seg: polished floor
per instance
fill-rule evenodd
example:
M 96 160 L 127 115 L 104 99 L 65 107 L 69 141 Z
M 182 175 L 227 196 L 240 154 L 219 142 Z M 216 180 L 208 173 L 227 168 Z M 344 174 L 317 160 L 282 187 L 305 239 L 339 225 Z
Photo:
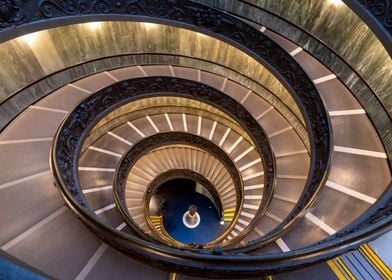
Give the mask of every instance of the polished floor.
M 220 219 L 219 214 L 213 203 L 205 196 L 199 193 L 195 192 L 195 182 L 191 180 L 180 180 L 173 180 L 166 183 L 162 186 L 163 190 L 158 195 L 165 199 L 165 205 L 163 211 L 163 216 L 164 226 L 167 232 L 176 240 L 186 244 L 196 243 L 199 244 L 204 244 L 212 241 L 215 239 L 224 231 L 225 227 L 220 224 Z M 183 220 L 183 214 L 188 210 L 190 205 L 196 205 L 200 216 L 200 224 L 195 228 L 189 228 L 184 225 Z

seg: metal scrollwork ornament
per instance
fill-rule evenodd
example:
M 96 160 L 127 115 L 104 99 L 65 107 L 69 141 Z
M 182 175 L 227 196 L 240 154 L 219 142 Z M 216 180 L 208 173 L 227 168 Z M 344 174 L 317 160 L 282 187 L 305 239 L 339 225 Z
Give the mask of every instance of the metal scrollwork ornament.
M 23 6 L 23 2 L 19 0 L 0 0 L 0 28 L 4 28 L 9 27 L 20 24 L 22 23 L 24 19 Z

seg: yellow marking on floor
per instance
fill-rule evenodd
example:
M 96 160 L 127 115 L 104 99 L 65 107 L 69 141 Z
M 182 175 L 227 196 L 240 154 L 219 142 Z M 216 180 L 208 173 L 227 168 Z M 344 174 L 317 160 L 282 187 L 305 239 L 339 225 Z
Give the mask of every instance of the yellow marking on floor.
M 334 259 L 336 260 L 336 261 L 340 268 L 341 268 L 348 278 L 346 278 L 352 280 L 356 280 L 356 279 L 344 262 L 342 261 L 340 257 L 338 257 Z
M 392 272 L 371 248 L 368 244 L 364 244 L 360 246 L 360 251 L 365 257 L 369 262 L 376 270 L 380 275 L 386 279 L 392 279 Z
M 234 215 L 234 213 L 226 213 L 225 212 L 224 217 L 233 217 Z
M 327 261 L 327 263 L 328 265 L 335 274 L 339 280 L 347 280 L 347 277 L 342 273 L 340 269 L 333 260 L 331 260 Z

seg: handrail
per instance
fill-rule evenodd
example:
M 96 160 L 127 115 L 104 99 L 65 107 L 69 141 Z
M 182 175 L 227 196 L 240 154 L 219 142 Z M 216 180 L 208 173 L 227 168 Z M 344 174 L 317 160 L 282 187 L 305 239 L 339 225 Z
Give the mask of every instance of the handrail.
M 70 115 L 78 116 L 78 112 L 83 112 L 85 108 L 90 107 L 82 118 L 88 120 L 88 123 L 82 125 L 86 129 L 83 133 L 83 137 L 87 137 L 89 130 L 105 115 L 102 111 L 109 112 L 133 100 L 160 95 L 160 93 L 155 91 L 170 92 L 165 95 L 179 96 L 198 100 L 215 106 L 230 116 L 239 123 L 248 134 L 252 140 L 259 155 L 262 160 L 264 168 L 264 193 L 257 216 L 264 214 L 272 195 L 275 182 L 274 168 L 275 164 L 274 158 L 270 149 L 270 143 L 265 133 L 262 129 L 249 113 L 238 103 L 233 99 L 217 90 L 205 85 L 192 81 L 177 78 L 159 77 L 133 79 L 112 85 L 85 99 Z M 83 146 L 83 140 L 77 136 L 79 140 L 77 149 L 79 154 Z M 122 92 L 125 88 L 132 91 L 129 97 Z M 189 142 L 196 142 L 197 137 L 193 136 L 189 139 Z M 72 176 L 68 169 L 64 176 Z M 63 157 L 60 161 L 69 160 Z M 82 131 L 75 131 L 76 134 Z M 92 114 L 98 118 L 96 120 Z M 62 145 L 60 149 L 65 148 Z M 136 231 L 136 227 L 132 229 Z M 78 181 L 72 180 L 76 183 Z
M 145 261 L 156 267 L 180 272 L 186 274 L 196 274 L 200 276 L 216 277 L 247 277 L 259 275 L 269 275 L 295 269 L 329 259 L 356 247 L 361 243 L 374 239 L 392 228 L 392 182 L 387 191 L 367 212 L 365 220 L 358 220 L 347 234 L 326 240 L 321 243 L 309 246 L 305 248 L 284 253 L 278 253 L 266 255 L 223 255 L 219 249 L 207 250 L 180 250 L 149 243 L 114 229 L 101 222 L 86 209 L 82 208 L 75 214 L 94 232 L 99 233 L 101 238 L 113 247 L 126 254 L 138 257 L 139 261 Z M 80 207 L 77 201 L 70 196 L 68 190 L 61 188 L 60 190 L 69 208 L 74 209 Z M 55 180 L 60 182 L 61 178 L 57 177 L 58 172 L 54 172 Z M 54 159 L 50 158 L 53 167 Z M 335 236 L 341 233 L 340 230 Z
M 240 174 L 231 159 L 222 149 L 211 142 L 199 136 L 183 132 L 163 132 L 151 136 L 144 139 L 139 142 L 123 155 L 118 164 L 114 177 L 113 186 L 115 201 L 119 210 L 127 224 L 132 224 L 136 225 L 129 213 L 127 209 L 125 194 L 126 183 L 129 172 L 134 165 L 142 156 L 151 151 L 162 146 L 177 144 L 185 144 L 200 148 L 215 156 L 224 166 L 230 174 L 236 190 L 236 195 L 237 207 L 235 215 L 237 217 L 231 223 L 224 233 L 220 235 L 213 241 L 207 244 L 206 247 L 210 247 L 225 238 L 233 228 L 236 223 L 243 204 L 243 186 Z M 148 186 L 146 186 L 145 198 L 148 188 Z M 148 199 L 143 203 L 147 204 L 149 201 Z
M 264 161 L 269 159 L 274 160 L 266 151 L 269 147 L 268 139 L 264 137 L 264 133 L 253 118 L 240 106 L 235 102 L 230 102 L 230 97 L 222 95 L 217 90 L 195 82 L 176 78 L 158 77 L 152 78 L 139 78 L 118 83 L 108 87 L 88 97 L 80 103 L 62 124 L 56 136 L 52 153 L 52 163 L 57 184 L 60 188 L 67 204 L 88 226 L 108 243 L 122 251 L 131 255 L 135 255 L 142 250 L 144 255 L 148 250 L 150 258 L 159 259 L 164 256 L 154 256 L 160 252 L 155 250 L 159 245 L 141 240 L 134 236 L 122 236 L 118 242 L 118 233 L 113 229 L 99 221 L 89 209 L 81 191 L 76 174 L 77 170 L 78 155 L 84 140 L 87 136 L 90 129 L 108 112 L 113 110 L 113 106 L 120 106 L 133 98 L 142 98 L 146 96 L 154 96 L 161 93 L 204 99 L 205 102 L 215 102 L 220 104 L 221 108 L 231 115 L 248 131 L 263 156 Z M 164 254 L 167 258 L 163 262 L 170 266 L 176 258 L 173 254 L 178 251 L 173 251 L 168 255 Z M 222 252 L 217 249 L 210 251 L 201 251 L 207 254 L 218 253 Z M 274 170 L 264 168 L 267 176 L 271 176 L 269 172 Z M 140 247 L 134 245 L 139 242 L 144 245 Z M 266 145 L 260 150 L 263 141 Z M 119 241 L 122 245 L 117 247 Z M 150 251 L 150 247 L 156 248 Z
M 230 246 L 228 245 L 235 243 L 233 242 L 238 242 L 239 239 L 243 237 L 250 232 L 262 217 L 263 209 L 261 206 L 258 211 L 255 214 L 255 216 L 246 228 L 242 231 L 234 238 L 230 240 L 225 242 L 225 246 Z M 240 207 L 237 208 L 235 214 L 235 218 L 234 222 L 238 222 L 239 215 L 242 211 L 242 203 L 239 203 Z M 118 205 L 122 214 L 124 215 L 122 216 L 127 216 L 127 214 L 126 207 L 120 207 L 119 205 L 124 204 L 119 202 L 125 200 L 123 199 L 119 199 L 116 201 L 119 201 Z M 146 109 L 142 109 L 137 111 L 128 113 L 130 115 L 134 115 L 135 113 L 140 117 L 144 115 L 143 112 Z M 133 219 L 126 218 L 126 219 L 132 228 L 136 231 L 138 227 L 138 226 L 131 221 Z M 214 240 L 214 243 L 221 241 L 224 237 L 225 236 L 221 235 L 220 239 Z M 115 120 L 117 120 L 118 119 L 114 119 L 116 126 L 120 126 L 122 124 Z M 232 224 L 232 225 L 227 232 L 231 231 L 233 227 L 236 223 L 229 223 Z M 163 135 L 163 138 L 159 138 L 160 144 L 162 144 L 162 142 L 165 138 Z M 150 201 L 148 197 L 145 201 L 146 205 Z M 246 139 L 250 137 L 247 135 L 241 135 Z M 124 122 L 127 120 L 132 120 L 127 117 L 122 121 Z M 233 174 L 236 173 L 237 175 L 238 171 L 238 170 L 230 172 Z M 89 138 L 88 136 L 87 141 L 92 142 L 88 139 L 91 137 L 91 133 L 89 133 Z M 205 144 L 204 145 L 200 145 L 201 148 L 202 146 L 205 148 L 209 145 Z M 219 198 L 215 200 L 220 202 L 216 205 L 221 205 Z M 217 207 L 221 212 L 222 208 L 223 207 L 219 206 Z M 213 245 L 208 243 L 207 247 L 211 247 Z M 95 141 L 98 136 L 100 135 L 96 135 L 93 141 Z M 86 149 L 86 145 L 84 142 L 83 149 Z M 154 113 L 154 114 L 158 114 L 158 113 L 155 108 Z M 148 150 L 143 148 L 139 150 L 141 151 Z M 183 111 L 185 110 L 180 110 L 185 108 L 181 107 L 179 111 Z M 241 200 L 242 202 L 242 199 L 237 198 L 237 201 Z M 135 149 L 135 145 L 134 146 L 130 149 Z M 123 114 L 120 118 L 124 117 L 124 115 Z M 117 191 L 115 188 L 115 193 L 117 193 Z M 114 129 L 112 126 L 110 129 Z M 224 151 L 220 152 L 224 154 Z M 237 191 L 238 194 L 241 191 Z M 149 211 L 145 211 L 146 214 Z M 220 150 L 219 146 L 217 148 Z M 141 234 L 142 231 L 139 230 Z M 139 144 L 137 143 L 136 143 L 137 146 Z M 190 139 L 188 140 L 192 140 L 194 139 Z M 225 160 L 228 161 L 228 159 Z M 158 107 L 153 107 L 156 108 Z M 212 189 L 214 188 L 209 188 Z
M 253 8 L 258 9 L 264 12 L 281 21 L 281 23 L 288 24 L 290 28 L 294 28 L 305 35 L 314 40 L 321 46 L 329 51 L 332 55 L 336 57 L 340 60 L 338 64 L 343 64 L 353 72 L 352 74 L 355 75 L 355 79 L 359 79 L 365 88 L 374 95 L 377 101 L 385 111 L 390 119 L 391 115 L 387 108 L 385 104 L 375 92 L 373 88 L 369 84 L 356 69 L 344 58 L 335 50 L 333 49 L 327 44 L 322 40 L 302 27 L 297 25 L 278 14 L 245 0 L 236 0 L 247 5 Z M 341 75 L 338 71 L 334 71 L 331 67 L 327 65 L 317 57 L 315 53 L 314 54 L 310 48 L 309 50 L 305 50 L 308 52 L 317 60 L 323 64 L 332 72 L 337 75 L 337 76 L 345 86 L 347 88 L 350 90 L 349 85 Z M 352 8 L 357 5 L 359 5 L 354 3 L 357 2 L 366 1 L 364 0 L 342 0 L 347 5 L 359 15 L 362 11 L 356 7 Z M 269 29 L 273 32 L 295 44 L 300 46 L 299 42 L 284 36 L 273 29 Z M 392 43 L 388 41 L 388 44 L 379 37 L 380 41 L 382 41 L 384 45 L 386 50 L 390 53 L 392 52 Z M 236 15 L 238 17 L 246 20 L 255 24 L 260 24 L 260 23 L 250 19 L 242 16 Z M 364 22 L 368 24 L 372 22 L 369 20 Z M 389 12 L 385 9 L 385 15 Z M 378 34 L 375 32 L 376 36 Z
M 51 161 L 56 181 L 68 206 L 95 232 L 104 240 L 116 248 L 127 254 L 139 257 L 142 260 L 149 261 L 154 260 L 155 265 L 181 271 L 188 273 L 197 272 L 201 275 L 217 276 L 217 273 L 221 273 L 218 277 L 229 276 L 248 276 L 268 273 L 272 271 L 276 272 L 290 269 L 336 255 L 355 246 L 360 242 L 372 238 L 391 228 L 392 195 L 390 191 L 384 194 L 363 218 L 365 220 L 359 222 L 351 230 L 343 232 L 341 236 L 337 235 L 322 243 L 287 253 L 260 256 L 238 255 L 221 255 L 220 250 L 203 251 L 199 255 L 197 250 L 182 251 L 149 243 L 115 230 L 99 221 L 88 208 L 83 197 L 76 185 L 78 179 L 72 176 L 65 178 L 64 174 L 76 173 L 76 163 L 68 157 L 78 155 L 77 143 L 85 137 L 84 132 L 90 121 L 94 123 L 94 112 L 87 112 L 92 108 L 88 104 L 72 116 L 76 122 L 75 130 L 82 134 L 76 136 L 72 130 L 65 126 L 69 124 L 69 118 L 62 125 L 62 135 L 58 134 L 55 140 L 56 145 L 52 155 Z M 296 71 L 285 72 L 288 68 L 280 68 L 276 65 L 279 77 L 285 77 L 293 92 L 298 91 L 298 99 L 304 102 L 302 109 L 304 113 L 316 104 L 315 110 L 310 112 L 307 121 L 311 134 L 311 141 L 317 141 L 317 130 L 314 126 L 321 125 L 319 129 L 320 134 L 326 133 L 320 143 L 325 151 L 330 151 L 330 146 L 328 140 L 328 125 L 322 122 L 329 122 L 324 119 L 326 113 L 317 107 L 319 99 L 312 100 L 315 96 L 313 87 L 308 88 L 310 80 L 300 74 L 298 78 Z M 207 10 L 200 6 L 192 6 L 201 16 L 194 16 L 203 28 L 209 28 L 210 32 L 216 32 L 215 25 L 209 26 L 209 19 L 219 16 L 212 9 Z M 319 167 L 321 174 L 316 174 L 315 182 L 309 182 L 310 187 L 317 188 L 322 181 L 328 167 L 328 162 L 322 162 L 323 156 L 328 157 L 328 152 L 324 153 L 320 152 L 313 156 L 320 161 L 312 161 L 313 168 Z M 250 45 L 244 44 L 262 58 L 270 57 L 268 46 Z M 169 0 L 166 4 L 170 4 L 173 9 L 164 16 L 186 17 L 176 5 L 184 1 Z M 244 33 L 232 33 L 233 29 L 229 29 L 229 33 L 233 34 L 231 40 L 239 42 L 241 38 L 249 39 L 254 44 L 253 36 L 243 38 Z M 219 20 L 227 24 L 227 15 L 220 14 Z M 97 12 L 104 13 L 106 8 L 99 7 Z M 306 85 L 297 87 L 296 82 L 302 82 Z M 68 160 L 57 162 L 58 156 Z M 312 151 L 316 149 L 317 142 L 312 145 Z M 277 58 L 288 64 L 284 57 Z M 159 9 L 157 13 L 153 12 L 152 16 L 159 16 Z M 90 7 L 83 6 L 82 12 Z M 237 22 L 228 20 L 231 24 Z M 88 113 L 92 113 L 91 120 Z M 64 145 L 60 151 L 60 144 Z M 133 8 L 129 11 L 138 11 Z M 45 3 L 54 1 L 41 1 Z M 22 21 L 23 17 L 16 20 Z M 151 10 L 145 9 L 145 13 Z M 286 77 L 285 73 L 289 73 Z
M 204 63 L 208 62 L 213 66 L 231 71 L 239 77 L 243 77 L 272 95 L 281 102 L 280 98 L 260 83 L 252 79 L 233 69 L 218 63 L 209 61 L 199 58 L 175 54 L 159 53 L 136 53 L 134 54 L 128 54 L 104 57 L 97 59 L 91 60 L 69 67 L 45 77 L 32 84 L 29 85 L 9 96 L 0 102 L 0 108 L 7 103 L 18 103 L 17 101 L 13 100 L 17 95 L 42 82 L 46 82 L 57 75 L 66 73 L 71 70 L 78 72 L 78 76 L 72 76 L 73 79 L 67 80 L 66 84 L 75 82 L 87 77 L 90 75 L 101 73 L 105 71 L 109 71 L 129 67 L 136 66 L 136 63 L 127 63 L 110 67 L 102 67 L 91 73 L 83 75 L 80 72 L 75 70 L 82 66 L 89 69 L 90 67 L 95 69 L 94 63 L 114 59 L 118 59 L 121 61 L 128 61 L 130 57 L 135 58 L 142 56 L 148 56 L 171 57 L 178 59 L 184 58 L 185 59 L 190 59 Z M 38 97 L 30 101 L 27 105 L 22 107 L 18 106 L 18 110 L 19 110 L 15 116 L 8 118 L 0 125 L 0 132 L 21 112 L 31 105 L 52 92 L 60 88 L 65 85 L 63 84 L 53 88 L 52 91 L 46 92 Z M 306 142 L 301 135 L 294 124 L 277 108 L 281 115 L 294 127 L 304 146 L 308 149 Z M 303 128 L 302 124 L 298 118 L 292 110 L 285 105 L 284 109 L 288 111 L 294 118 L 295 116 L 298 125 Z M 196 69 L 189 66 L 185 66 L 180 63 L 176 64 L 172 61 L 170 65 L 188 69 Z M 169 65 L 169 64 L 160 64 L 152 63 L 150 64 L 142 64 L 142 66 L 156 66 Z M 216 73 L 205 69 L 201 71 L 217 76 L 224 77 Z M 258 95 L 261 93 L 256 91 L 255 92 L 258 96 L 270 105 L 271 105 L 270 101 L 266 100 L 265 97 Z M 238 82 L 229 78 L 228 81 L 238 84 Z
M 323 185 L 330 166 L 331 146 L 330 123 L 324 107 L 316 89 L 312 82 L 295 60 L 280 47 L 267 37 L 248 25 L 226 14 L 204 6 L 187 1 L 180 1 L 170 0 L 161 3 L 158 9 L 149 1 L 134 1 L 127 7 L 132 14 L 154 16 L 178 25 L 201 30 L 208 34 L 215 36 L 227 41 L 248 53 L 264 64 L 288 89 L 292 94 L 304 116 L 305 122 L 309 130 L 311 145 L 311 165 L 305 191 L 298 202 L 283 223 L 268 236 L 271 241 L 284 231 L 298 219 L 303 211 L 311 205 Z M 147 90 L 151 94 L 159 92 L 175 92 L 184 94 L 184 82 L 191 89 L 189 94 L 203 96 L 208 102 L 213 100 L 219 103 L 234 115 L 235 108 L 229 108 L 231 104 L 225 99 L 221 99 L 210 87 L 190 84 L 181 79 L 145 78 L 116 84 L 97 93 L 106 94 L 104 100 L 97 100 L 97 96 L 93 95 L 79 106 L 62 125 L 56 137 L 53 155 L 56 177 L 68 203 L 89 226 L 96 229 L 100 228 L 100 235 L 110 244 L 131 255 L 139 255 L 141 247 L 131 246 L 132 242 L 124 243 L 117 238 L 121 233 L 116 234 L 114 230 L 108 230 L 107 226 L 98 223 L 95 228 L 92 224 L 97 221 L 94 217 L 87 214 L 83 196 L 80 192 L 77 179 L 72 175 L 76 173 L 76 161 L 80 148 L 80 142 L 85 138 L 87 130 L 101 117 L 105 114 L 105 110 L 113 103 L 122 102 L 121 97 L 136 97 Z M 146 242 L 144 249 L 154 247 L 154 250 L 149 252 L 149 257 L 170 266 L 179 261 L 175 256 L 177 251 L 159 254 L 160 248 Z M 268 148 L 258 146 L 263 157 L 266 182 L 272 182 L 274 168 L 270 153 L 266 153 Z M 213 268 L 204 263 L 204 270 L 210 275 L 224 266 L 227 271 L 234 270 L 227 267 L 228 260 L 235 257 L 225 257 L 216 263 Z M 249 269 L 253 265 L 241 262 L 234 267 L 244 275 L 250 275 L 256 271 L 260 272 L 260 266 Z M 200 270 L 199 262 L 184 263 L 187 253 L 182 253 L 181 258 L 182 268 L 176 268 L 186 270 L 196 266 L 195 270 Z M 250 128 L 250 135 L 257 132 L 258 125 L 253 118 L 249 118 L 243 125 Z M 212 256 L 194 254 L 191 259 L 195 258 L 202 263 Z M 302 260 L 296 259 L 296 265 L 302 264 Z M 133 237 L 128 237 L 133 240 L 135 245 L 138 241 Z M 272 190 L 271 185 L 266 184 L 267 189 Z M 214 253 L 221 253 L 218 249 Z M 268 146 L 268 141 L 264 140 Z
M 114 3 L 109 2 L 99 3 L 85 2 L 81 4 L 71 1 L 68 3 L 71 5 L 59 5 L 54 1 L 46 1 L 28 0 L 19 2 L 7 7 L 4 12 L 4 18 L 0 20 L 0 36 L 2 41 L 11 39 L 24 34 L 41 30 L 44 28 L 55 27 L 77 23 L 88 22 L 92 20 L 138 20 L 132 17 L 141 16 L 139 20 L 156 21 L 152 17 L 168 18 L 168 14 L 160 14 L 155 11 L 146 10 L 142 11 L 128 9 L 127 3 L 118 2 Z M 375 1 L 371 2 L 363 0 L 345 0 L 344 2 L 368 24 L 376 34 L 383 33 L 386 40 L 382 41 L 390 53 L 392 49 L 392 44 L 390 40 L 391 31 L 391 26 L 387 19 L 390 17 L 391 10 L 389 5 L 382 1 Z M 383 130 L 384 125 L 379 124 L 378 117 L 381 113 L 375 115 L 374 110 L 370 110 L 369 115 L 384 142 L 385 140 Z M 334 50 L 330 49 L 312 34 L 307 34 L 334 53 Z M 183 2 L 173 1 L 172 5 L 176 6 L 181 6 Z M 390 117 L 387 110 L 383 110 L 383 115 Z M 368 86 L 361 76 L 358 76 L 359 79 Z M 343 64 L 347 64 L 342 58 L 338 55 Z M 166 24 L 171 23 L 162 19 L 160 20 Z M 356 70 L 348 65 L 347 66 L 356 73 Z M 379 102 L 378 98 L 375 94 L 374 98 Z M 382 102 L 379 105 L 385 107 Z M 161 11 L 165 11 L 164 6 Z M 12 114 L 11 118 L 16 117 Z M 277 14 L 271 14 L 278 17 Z M 389 163 L 391 166 L 391 159 Z
M 256 225 L 262 217 L 263 215 L 264 210 L 261 206 L 258 211 L 255 214 L 255 216 L 249 224 L 249 225 L 234 238 L 228 241 L 226 239 L 224 247 L 225 246 L 229 246 L 233 244 L 248 234 Z M 242 204 L 244 203 L 239 203 L 240 207 L 237 208 L 235 214 L 235 218 L 234 223 L 229 223 L 233 225 L 228 229 L 227 233 L 229 233 L 229 229 L 231 231 L 233 227 L 236 223 L 242 211 Z M 124 205 L 120 201 L 124 201 L 123 197 L 115 201 L 119 201 L 118 205 L 120 212 L 124 215 L 122 216 L 127 216 L 127 214 L 126 207 L 120 207 L 120 205 Z M 158 142 L 159 139 L 160 145 L 164 143 L 166 138 L 165 137 L 163 132 L 161 132 L 162 138 L 156 137 Z M 126 218 L 130 224 L 130 225 L 135 231 L 138 226 L 131 221 L 133 219 Z M 143 110 L 136 111 L 138 116 L 140 117 L 145 114 L 142 112 L 146 109 L 141 109 Z M 222 234 L 219 239 L 213 241 L 216 243 L 222 240 L 224 236 Z M 117 119 L 114 119 L 116 126 L 120 126 L 122 122 L 115 121 Z M 209 146 L 209 145 L 205 143 L 206 144 L 200 145 L 199 144 L 200 147 L 205 148 Z M 238 174 L 238 170 L 234 170 L 230 173 L 234 174 L 236 174 L 240 177 Z M 148 204 L 149 200 L 149 197 L 147 196 L 144 204 Z M 149 149 L 143 148 L 142 148 L 138 150 L 141 151 L 146 151 Z M 122 121 L 124 122 L 127 120 L 132 120 L 127 117 Z M 215 200 L 220 202 L 216 205 L 221 205 L 219 198 Z M 118 192 L 115 186 L 115 194 L 118 195 Z M 222 208 L 223 207 L 219 206 L 217 207 L 221 212 Z M 249 138 L 249 136 L 245 135 L 241 135 L 245 138 Z M 131 149 L 135 149 L 135 145 L 137 145 L 140 143 L 136 143 Z M 83 144 L 83 149 L 85 149 L 87 144 Z M 207 247 L 211 247 L 213 245 L 208 243 Z M 136 112 L 130 112 L 129 115 L 132 115 Z M 237 201 L 242 201 L 242 199 L 238 198 L 237 197 Z M 98 137 L 100 136 L 96 135 L 93 141 L 95 141 L 97 136 Z M 150 192 L 151 184 L 149 188 L 149 189 L 146 193 L 146 195 L 149 190 Z M 155 108 L 154 113 L 158 114 Z M 229 161 L 229 159 L 227 159 L 223 161 Z M 88 139 L 91 137 L 91 133 L 90 134 Z M 224 154 L 224 151 L 219 152 Z M 242 191 L 237 191 L 238 194 Z M 120 116 L 121 119 L 124 116 Z M 112 126 L 110 129 L 114 129 Z M 182 132 L 177 133 L 180 134 L 184 132 Z M 217 149 L 220 150 L 219 146 Z M 206 184 L 207 186 L 211 183 L 207 184 L 209 183 Z M 197 138 L 197 135 L 194 136 Z M 179 111 L 183 111 L 185 110 L 181 110 Z M 194 139 L 190 139 L 188 140 L 192 140 Z M 131 158 L 135 158 L 134 156 Z M 213 186 L 212 188 L 209 189 L 213 189 Z M 215 196 L 218 197 L 218 195 Z M 147 211 L 144 212 L 147 213 Z M 151 147 L 146 147 L 149 148 Z

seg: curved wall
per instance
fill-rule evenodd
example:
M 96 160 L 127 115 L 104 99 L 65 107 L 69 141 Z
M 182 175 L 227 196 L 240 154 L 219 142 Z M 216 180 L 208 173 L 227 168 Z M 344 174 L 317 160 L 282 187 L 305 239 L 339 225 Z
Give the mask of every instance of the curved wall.
M 380 41 L 366 24 L 350 9 L 344 3 L 336 4 L 339 1 L 324 0 L 326 1 L 290 0 L 248 0 L 244 1 L 232 0 L 227 1 L 215 0 L 196 0 L 199 2 L 235 13 L 259 22 L 269 24 L 263 20 L 265 16 L 262 10 L 265 10 L 282 18 L 300 28 L 313 35 L 332 49 L 362 76 L 376 93 L 385 106 L 392 106 L 392 59 Z M 306 46 L 310 43 L 306 36 L 303 36 L 301 31 L 290 30 L 290 36 L 302 45 Z M 388 107 L 390 115 L 392 108 Z
M 297 0 L 280 0 L 276 1 L 264 0 L 230 0 L 226 1 L 216 0 L 194 0 L 198 2 L 221 9 L 257 24 L 253 24 L 257 29 L 262 25 L 285 37 L 304 49 L 330 69 L 353 93 L 364 108 L 372 121 L 390 156 L 392 145 L 391 129 L 392 117 L 392 60 L 388 53 L 391 44 L 384 46 L 368 26 L 350 9 L 342 2 L 337 0 L 313 1 Z M 389 8 L 381 5 L 380 10 Z

